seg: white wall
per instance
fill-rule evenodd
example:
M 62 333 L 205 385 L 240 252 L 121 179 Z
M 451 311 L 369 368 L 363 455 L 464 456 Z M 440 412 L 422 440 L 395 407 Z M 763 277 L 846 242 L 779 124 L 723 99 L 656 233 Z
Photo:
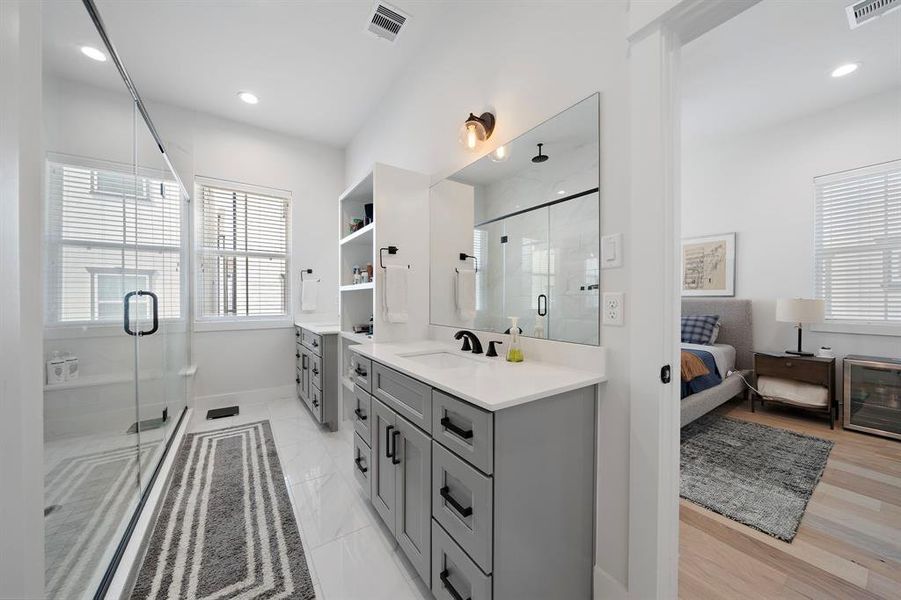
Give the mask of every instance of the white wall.
M 506 142 L 592 93 L 601 92 L 601 221 L 603 234 L 628 230 L 630 214 L 628 202 L 629 179 L 628 152 L 627 1 L 565 3 L 479 3 L 478 17 L 449 14 L 441 34 L 419 54 L 375 110 L 347 149 L 346 182 L 358 180 L 375 160 L 433 175 L 434 181 L 458 170 L 474 158 L 458 144 L 458 131 L 469 112 L 493 109 L 498 121 L 491 145 Z M 601 343 L 608 350 L 606 370 L 611 379 L 601 387 L 598 418 L 597 588 L 605 594 L 623 591 L 628 579 L 630 402 L 628 373 L 629 325 L 622 328 L 602 328 Z M 604 348 L 524 339 L 525 355 L 552 357 L 560 361 L 597 367 L 604 361 Z M 603 288 L 629 292 L 629 267 L 601 272 Z M 433 328 L 434 334 L 449 340 L 449 328 Z
M 735 296 L 752 300 L 754 347 L 759 350 L 781 350 L 794 347 L 796 339 L 792 324 L 775 322 L 775 300 L 780 297 L 811 297 L 814 292 L 814 177 L 840 171 L 901 158 L 901 90 L 895 90 L 767 128 L 738 135 L 700 141 L 682 149 L 682 234 L 686 237 L 736 231 Z M 849 354 L 901 357 L 901 337 L 830 333 L 810 331 L 804 334 L 804 347 L 811 351 L 823 345 L 831 346 L 839 357 Z
M 38 598 L 43 596 L 44 580 L 43 523 L 43 454 L 41 384 L 41 179 L 41 8 L 39 3 L 4 1 L 0 3 L 0 282 L 0 385 L 0 504 L 0 598 Z
M 296 316 L 320 321 L 337 319 L 337 198 L 343 187 L 344 155 L 342 150 L 145 99 L 149 112 L 180 177 L 193 195 L 193 177 L 202 176 L 291 191 L 292 197 L 292 296 Z M 294 386 L 294 330 L 291 326 L 269 329 L 194 332 L 192 360 L 198 366 L 194 389 L 197 397 L 245 392 L 249 390 Z M 46 79 L 48 103 L 46 110 L 47 151 L 128 163 L 131 159 L 130 140 L 122 131 L 130 131 L 132 112 L 121 94 L 55 78 Z M 312 268 L 321 281 L 317 312 L 309 315 L 299 312 L 299 269 Z M 146 143 L 139 149 L 138 158 L 154 156 Z M 85 364 L 82 372 L 90 372 L 91 364 Z

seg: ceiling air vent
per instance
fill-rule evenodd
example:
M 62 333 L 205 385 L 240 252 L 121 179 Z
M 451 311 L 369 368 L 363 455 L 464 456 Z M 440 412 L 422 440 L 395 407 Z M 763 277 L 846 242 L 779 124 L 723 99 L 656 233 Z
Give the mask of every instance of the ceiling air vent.
M 846 7 L 846 11 L 849 23 L 851 29 L 855 29 L 866 23 L 901 7 L 901 0 L 862 0 Z
M 380 38 L 393 42 L 396 38 L 409 17 L 404 13 L 398 9 L 386 3 L 378 2 L 374 7 L 366 30 Z

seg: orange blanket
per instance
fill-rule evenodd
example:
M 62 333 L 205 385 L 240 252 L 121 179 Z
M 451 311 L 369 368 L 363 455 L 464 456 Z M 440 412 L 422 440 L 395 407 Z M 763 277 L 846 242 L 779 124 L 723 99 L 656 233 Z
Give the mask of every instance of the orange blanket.
M 694 354 L 683 350 L 681 353 L 681 380 L 688 382 L 697 377 L 709 374 L 709 370 L 701 358 Z

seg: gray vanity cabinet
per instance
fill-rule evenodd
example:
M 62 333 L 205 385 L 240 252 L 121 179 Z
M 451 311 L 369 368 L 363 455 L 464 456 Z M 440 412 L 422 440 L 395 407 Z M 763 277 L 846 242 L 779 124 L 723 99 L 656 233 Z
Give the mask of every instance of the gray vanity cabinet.
M 302 327 L 296 327 L 296 340 L 295 349 L 298 397 L 307 407 L 318 422 L 323 424 L 333 431 L 337 430 L 341 394 L 340 387 L 337 351 L 338 345 L 338 334 L 316 334 Z
M 552 598 L 590 598 L 592 593 L 594 522 L 596 389 L 593 385 L 489 412 L 379 363 L 362 363 L 371 367 L 370 392 L 359 386 L 355 388 L 356 406 L 367 421 L 355 422 L 354 460 L 358 468 L 370 454 L 369 467 L 356 475 L 376 510 L 435 597 L 440 600 L 544 600 Z

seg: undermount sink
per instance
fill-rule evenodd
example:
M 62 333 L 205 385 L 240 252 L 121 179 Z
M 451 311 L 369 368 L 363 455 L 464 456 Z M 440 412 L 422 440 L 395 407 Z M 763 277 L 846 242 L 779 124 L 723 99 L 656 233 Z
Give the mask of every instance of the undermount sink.
M 481 363 L 478 359 L 466 357 L 461 355 L 444 351 L 439 350 L 402 354 L 397 355 L 428 367 L 442 369 L 449 369 L 474 366 Z

